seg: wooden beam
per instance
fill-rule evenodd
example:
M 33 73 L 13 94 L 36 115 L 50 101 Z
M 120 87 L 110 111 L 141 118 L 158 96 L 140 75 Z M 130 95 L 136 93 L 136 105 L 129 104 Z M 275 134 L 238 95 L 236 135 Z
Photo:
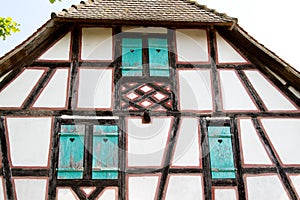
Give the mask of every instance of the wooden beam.
M 265 71 L 267 67 L 276 74 L 283 79 L 290 85 L 294 87 L 298 91 L 300 91 L 300 73 L 293 68 L 269 50 L 261 45 L 238 26 L 237 26 L 232 30 L 222 27 L 216 27 L 221 36 L 223 37 L 231 43 L 240 51 L 247 57 L 247 59 L 257 66 L 261 71 Z
M 50 20 L 28 39 L 16 48 L 6 55 L 0 60 L 0 76 L 4 74 L 13 69 L 21 68 L 32 63 L 54 42 L 60 37 L 64 35 L 69 31 L 73 24 L 69 23 L 60 23 L 53 21 L 55 20 Z

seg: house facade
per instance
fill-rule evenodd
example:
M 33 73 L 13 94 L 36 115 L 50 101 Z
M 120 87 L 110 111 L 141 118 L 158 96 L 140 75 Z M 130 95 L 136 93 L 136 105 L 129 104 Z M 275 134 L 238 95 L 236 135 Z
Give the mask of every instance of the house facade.
M 300 137 L 300 73 L 253 38 L 239 26 L 236 19 L 188 0 L 89 0 L 57 13 L 52 13 L 50 20 L 25 41 L 0 59 L 0 140 L 1 146 L 0 199 L 37 200 L 45 199 L 54 200 L 92 199 L 101 200 L 202 200 L 231 200 L 300 199 L 300 155 L 298 150 Z

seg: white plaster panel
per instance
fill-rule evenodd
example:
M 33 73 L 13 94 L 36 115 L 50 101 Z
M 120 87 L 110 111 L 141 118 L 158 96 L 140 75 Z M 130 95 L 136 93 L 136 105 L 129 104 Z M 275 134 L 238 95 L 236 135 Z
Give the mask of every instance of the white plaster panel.
M 199 137 L 199 133 L 198 122 L 196 118 L 182 118 L 182 120 L 176 145 L 173 159 L 172 164 L 174 166 L 199 166 L 200 164 L 200 156 Z
M 71 32 L 69 32 L 62 38 L 58 41 L 50 48 L 44 53 L 39 57 L 39 60 L 69 60 L 70 56 L 70 46 L 71 36 Z
M 128 138 L 127 137 L 128 147 L 127 156 L 128 162 L 128 166 L 161 166 L 164 153 L 166 149 L 166 145 L 168 138 L 169 133 L 172 119 L 169 117 L 163 118 L 159 118 L 151 117 L 151 124 L 142 124 L 142 120 L 139 118 L 129 118 L 128 121 L 128 132 L 127 130 Z
M 222 95 L 223 109 L 228 110 L 257 110 L 257 109 L 243 85 L 234 70 L 221 70 L 219 71 L 221 87 Z
M 199 175 L 191 175 L 187 176 L 181 175 L 170 175 L 165 200 L 193 200 L 197 199 L 198 200 L 202 200 L 203 198 L 203 194 L 202 177 Z
M 4 182 L 3 177 L 0 177 L 0 200 L 5 200 L 5 195 Z
M 122 32 L 131 32 L 148 33 L 154 33 L 167 34 L 167 28 L 157 27 L 147 27 L 131 26 L 122 26 Z
M 113 188 L 106 188 L 100 195 L 96 200 L 117 200 L 117 189 Z
M 248 200 L 277 200 L 289 200 L 289 198 L 280 180 L 277 175 L 266 175 L 264 176 L 246 177 L 246 187 L 247 191 L 246 192 L 247 194 Z
M 289 178 L 290 178 L 295 189 L 297 193 L 299 198 L 300 198 L 300 175 L 290 175 Z
M 237 198 L 236 190 L 233 188 L 234 189 L 225 188 L 227 189 L 221 188 L 219 188 L 214 190 L 214 200 L 236 200 Z
M 205 30 L 189 29 L 177 29 L 176 32 L 176 39 L 177 53 L 178 61 L 183 62 L 207 62 L 209 61 L 208 52 L 207 35 Z
M 272 163 L 267 153 L 265 148 L 264 148 L 261 140 L 260 140 L 251 120 L 252 119 L 241 119 L 239 120 L 240 130 L 241 142 L 244 161 L 245 164 L 262 164 L 271 165 Z
M 112 70 L 110 69 L 80 69 L 79 74 L 79 78 L 78 101 L 78 107 L 81 108 L 110 108 L 112 103 Z
M 112 33 L 112 29 L 110 28 L 83 28 L 82 31 L 82 44 L 81 55 L 81 59 L 86 60 L 112 60 L 113 44 Z
M 48 166 L 48 162 L 50 143 L 52 122 L 52 118 L 7 118 L 7 125 L 9 144 L 10 155 L 11 161 L 13 166 L 40 166 L 44 167 Z
M 159 176 L 140 176 L 138 177 L 129 177 L 128 182 L 128 200 L 154 200 L 155 198 L 156 192 L 158 185 Z
M 279 89 L 275 88 L 264 76 L 257 71 L 251 70 L 246 70 L 245 72 L 248 78 L 263 101 L 266 106 L 268 110 L 297 110 L 294 106 L 284 95 L 280 93 Z
M 58 191 L 57 192 L 56 199 L 59 200 L 78 200 L 78 199 L 72 191 L 71 189 L 67 188 L 60 188 L 56 190 Z
M 45 70 L 30 69 L 26 69 L 12 82 L 3 90 L 0 93 L 0 107 L 20 107 L 30 93 L 33 88 L 37 82 L 41 77 Z
M 267 136 L 268 136 L 272 144 L 275 148 L 281 160 L 284 164 L 300 164 L 300 156 L 299 151 L 296 150 L 299 149 L 300 133 L 300 119 L 261 119 L 263 126 L 266 131 Z
M 197 111 L 206 110 L 212 110 L 213 106 L 212 100 L 212 96 L 211 79 L 210 70 L 178 70 L 179 82 L 179 87 L 180 97 L 179 101 L 181 110 L 199 110 Z
M 216 35 L 217 43 L 218 63 L 247 63 L 247 61 L 226 41 L 217 33 Z
M 84 193 L 85 195 L 89 196 L 96 188 L 97 187 L 80 187 L 80 188 Z
M 33 107 L 41 107 L 58 108 L 62 108 L 66 106 L 67 90 L 68 81 L 69 71 L 68 69 L 57 69 L 55 73 L 42 92 L 39 97 L 34 104 Z
M 16 194 L 18 200 L 41 200 L 46 199 L 47 193 L 47 184 L 48 180 L 46 179 L 21 179 L 17 178 L 19 179 L 14 179 L 14 182 Z

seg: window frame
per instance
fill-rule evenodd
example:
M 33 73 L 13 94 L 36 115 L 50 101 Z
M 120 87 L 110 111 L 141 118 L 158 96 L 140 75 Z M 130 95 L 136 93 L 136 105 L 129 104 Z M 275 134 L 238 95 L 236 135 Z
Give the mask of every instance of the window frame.
M 153 77 L 170 78 L 171 76 L 171 67 L 172 69 L 171 62 L 171 58 L 172 58 L 170 50 L 172 49 L 170 42 L 169 35 L 168 33 L 162 34 L 164 33 L 148 33 L 122 32 L 120 38 L 120 66 L 120 71 L 122 78 L 132 78 L 130 77 L 139 78 L 148 78 Z M 134 76 L 128 75 L 130 76 L 123 75 L 122 71 L 123 59 L 122 60 L 123 54 L 122 46 L 123 44 L 123 39 L 131 39 L 129 38 L 136 39 L 142 39 L 142 75 L 140 76 Z M 167 67 L 168 71 L 168 76 L 151 76 L 150 69 L 151 71 L 150 62 L 149 43 L 148 39 L 151 39 L 149 38 L 161 39 L 165 39 L 167 43 L 166 47 L 168 51 L 168 59 L 167 63 L 168 63 Z
M 55 176 L 58 182 L 70 181 L 77 180 L 93 182 L 97 182 L 102 181 L 106 182 L 117 181 L 120 175 L 120 151 L 119 153 L 120 144 L 121 132 L 119 127 L 118 120 L 112 119 L 90 120 L 65 119 L 61 119 L 58 123 L 58 127 L 56 132 L 56 136 L 57 146 L 56 155 L 54 158 L 56 164 L 55 169 Z M 60 144 L 60 137 L 61 129 L 62 125 L 84 125 L 84 131 L 83 135 L 84 137 L 83 156 L 82 154 L 83 161 L 82 178 L 60 178 L 58 175 L 59 171 L 60 148 L 59 150 Z M 109 169 L 97 170 L 93 168 L 93 140 L 96 135 L 93 132 L 95 125 L 111 125 L 117 127 L 117 132 L 109 136 L 115 136 L 117 143 L 117 151 L 116 149 L 117 157 L 117 162 L 116 160 L 117 166 L 113 169 Z M 103 172 L 112 171 L 116 172 L 115 178 L 93 178 L 93 172 L 99 172 Z M 106 137 L 106 134 L 102 135 Z

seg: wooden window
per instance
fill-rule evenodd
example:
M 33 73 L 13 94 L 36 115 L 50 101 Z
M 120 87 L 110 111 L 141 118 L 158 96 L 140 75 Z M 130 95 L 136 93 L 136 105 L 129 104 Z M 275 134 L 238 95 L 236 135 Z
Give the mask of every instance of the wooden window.
M 118 127 L 114 125 L 95 125 L 93 131 L 93 147 L 92 178 L 95 179 L 117 179 L 118 177 Z
M 168 50 L 167 39 L 159 38 L 150 38 L 148 39 L 149 53 L 149 64 L 150 76 L 169 76 L 169 67 Z
M 211 171 L 212 179 L 220 179 L 235 178 L 235 170 L 234 163 L 233 152 L 230 127 L 228 126 L 209 126 L 208 129 L 208 138 L 210 154 L 210 159 Z
M 81 179 L 83 175 L 83 167 L 84 145 L 84 126 L 82 125 L 62 125 L 61 128 L 59 146 L 59 153 L 58 172 L 57 176 L 61 179 Z
M 142 59 L 142 39 L 130 38 L 123 38 L 122 43 L 122 75 L 125 76 L 142 76 L 142 64 L 143 66 Z
M 122 76 L 156 76 L 169 77 L 169 60 L 168 43 L 166 38 L 156 37 L 152 37 L 134 38 L 122 38 Z
M 118 179 L 118 129 L 117 125 L 105 124 L 103 125 L 61 125 L 61 130 L 59 134 L 59 157 L 57 173 L 58 179 L 81 179 L 85 177 L 90 177 L 93 179 Z M 89 174 L 85 176 L 84 174 Z

